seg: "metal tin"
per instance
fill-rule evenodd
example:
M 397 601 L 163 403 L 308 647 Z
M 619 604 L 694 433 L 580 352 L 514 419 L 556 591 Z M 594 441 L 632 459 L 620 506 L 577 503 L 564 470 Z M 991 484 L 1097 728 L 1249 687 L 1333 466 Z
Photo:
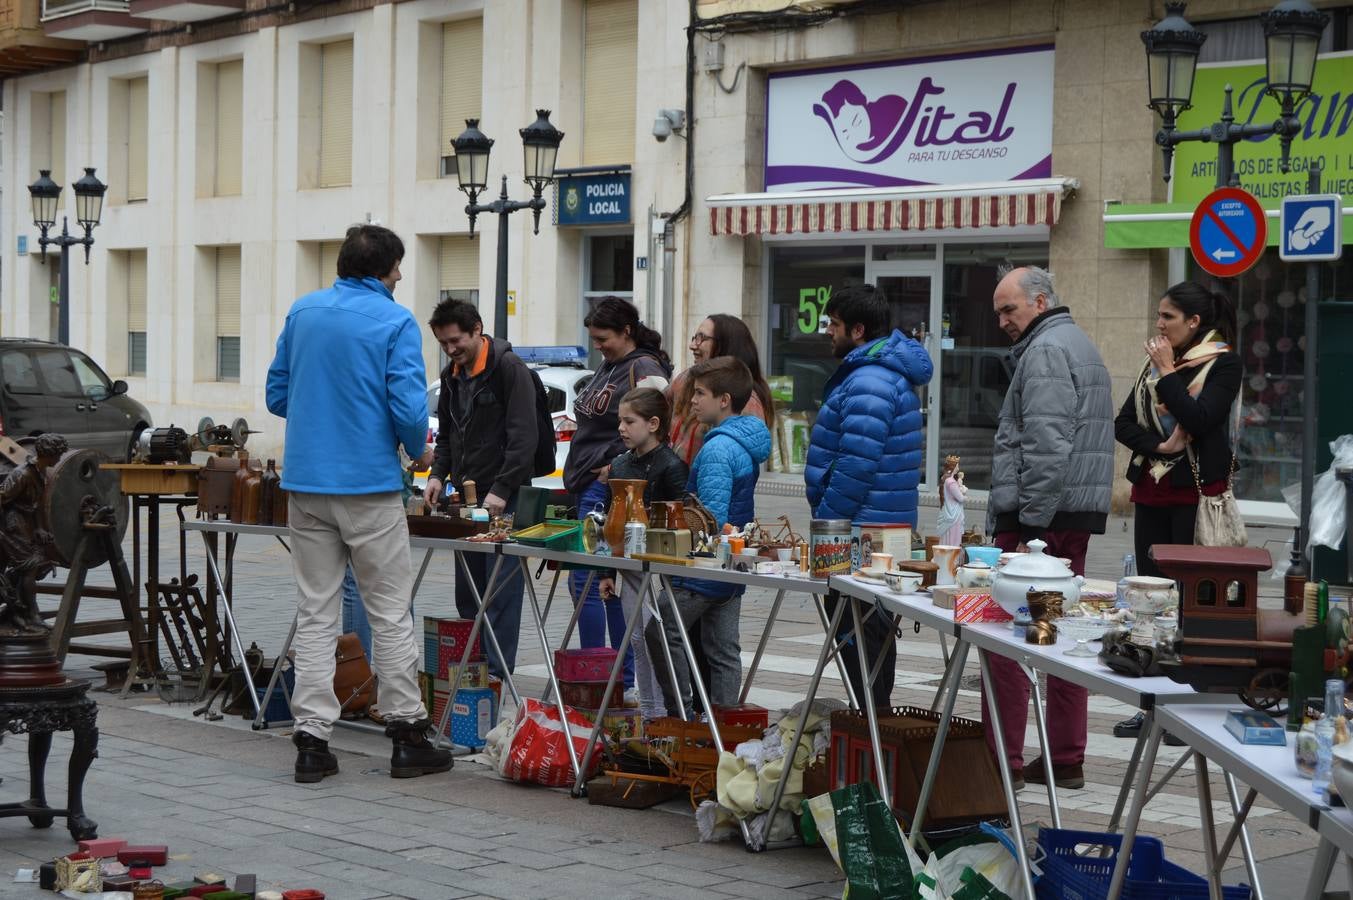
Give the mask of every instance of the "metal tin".
M 815 519 L 810 522 L 810 574 L 816 578 L 824 578 L 834 575 L 850 574 L 851 568 L 851 521 L 846 519 Z
M 646 540 L 647 528 L 643 523 L 636 521 L 630 521 L 625 524 L 624 531 L 624 556 L 631 557 L 646 552 Z

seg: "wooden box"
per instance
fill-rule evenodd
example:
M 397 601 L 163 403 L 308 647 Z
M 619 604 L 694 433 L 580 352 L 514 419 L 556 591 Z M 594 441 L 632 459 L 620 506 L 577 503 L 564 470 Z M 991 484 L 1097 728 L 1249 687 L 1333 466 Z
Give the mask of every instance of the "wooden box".
M 936 826 L 998 818 L 1007 815 L 997 764 L 985 741 L 982 723 L 955 717 L 951 721 L 925 821 Z M 940 714 L 914 707 L 894 707 L 889 714 L 879 715 L 879 730 L 892 796 L 890 806 L 901 821 L 912 819 L 940 721 Z M 872 779 L 874 759 L 867 720 L 863 711 L 839 710 L 832 713 L 829 758 L 831 790 Z
M 120 490 L 125 495 L 196 495 L 198 491 L 198 473 L 201 467 L 192 464 L 100 463 L 100 469 L 119 472 L 120 480 Z
M 430 538 L 461 539 L 485 532 L 490 528 L 488 522 L 475 522 L 457 517 L 444 516 L 411 515 L 406 518 L 410 535 Z

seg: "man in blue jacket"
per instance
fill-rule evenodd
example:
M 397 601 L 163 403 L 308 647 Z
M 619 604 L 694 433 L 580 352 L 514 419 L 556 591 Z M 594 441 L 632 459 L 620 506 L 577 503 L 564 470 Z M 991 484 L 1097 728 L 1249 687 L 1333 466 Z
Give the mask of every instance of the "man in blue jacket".
M 848 519 L 854 524 L 909 524 L 914 528 L 917 521 L 919 470 L 923 459 L 924 424 L 916 389 L 928 383 L 933 373 L 932 362 L 922 345 L 891 328 L 887 295 L 871 284 L 836 291 L 825 307 L 833 354 L 843 362 L 826 384 L 824 401 L 813 428 L 805 470 L 806 493 L 816 519 Z M 884 657 L 871 690 L 866 690 L 867 673 L 860 673 L 856 652 L 845 653 L 847 673 L 859 701 L 871 696 L 876 707 L 889 707 L 896 660 L 895 634 L 890 622 L 876 614 L 864 623 L 866 659 L 871 668 L 880 656 Z M 852 623 L 844 616 L 839 636 L 847 635 Z M 839 598 L 828 596 L 830 612 Z
M 350 227 L 339 253 L 335 285 L 298 298 L 287 316 L 267 378 L 266 399 L 270 412 L 286 419 L 282 486 L 290 492 L 288 520 L 298 608 L 294 642 L 296 679 L 293 701 L 296 782 L 317 782 L 339 770 L 327 742 L 341 709 L 333 688 L 342 581 L 348 563 L 355 574 L 373 634 L 374 667 L 379 678 L 380 707 L 393 742 L 391 777 L 412 777 L 451 769 L 451 752 L 435 748 L 428 739 L 429 721 L 417 683 L 418 649 L 411 616 L 412 576 L 398 446 L 425 468 L 433 455 L 425 446 L 428 413 L 420 330 L 411 312 L 393 300 L 405 247 L 392 231 L 372 224 Z

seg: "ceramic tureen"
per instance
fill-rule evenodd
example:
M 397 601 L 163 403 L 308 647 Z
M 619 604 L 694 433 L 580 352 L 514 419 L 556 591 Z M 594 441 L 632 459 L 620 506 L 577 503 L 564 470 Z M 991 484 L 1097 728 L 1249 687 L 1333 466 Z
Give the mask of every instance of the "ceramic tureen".
M 992 597 L 1008 614 L 1015 615 L 1021 607 L 1027 607 L 1027 592 L 1032 590 L 1061 592 L 1064 598 L 1064 608 L 1074 607 L 1078 602 L 1083 578 L 1076 575 L 1057 559 L 1045 554 L 1046 543 L 1038 538 L 1027 542 L 1028 553 L 1012 559 L 993 574 Z

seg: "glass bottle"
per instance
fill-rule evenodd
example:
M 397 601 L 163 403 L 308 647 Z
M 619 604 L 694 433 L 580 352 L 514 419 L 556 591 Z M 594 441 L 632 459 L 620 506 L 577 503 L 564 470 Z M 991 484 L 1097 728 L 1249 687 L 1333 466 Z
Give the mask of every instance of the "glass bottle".
M 1123 558 L 1123 575 L 1118 581 L 1116 590 L 1115 607 L 1120 609 L 1127 608 L 1128 604 L 1125 595 L 1128 579 L 1137 575 L 1135 557 L 1134 553 L 1126 553 Z
M 241 521 L 245 524 L 259 524 L 259 513 L 261 506 L 262 480 L 262 460 L 254 459 L 249 463 L 248 476 L 244 483 Z
M 1317 750 L 1316 765 L 1312 788 L 1315 793 L 1322 794 L 1329 788 L 1332 776 L 1333 752 L 1338 731 L 1338 720 L 1343 718 L 1344 683 L 1339 679 L 1330 679 L 1325 682 L 1325 713 L 1315 726 Z
M 274 459 L 268 459 L 261 481 L 261 491 L 258 524 L 265 525 L 275 525 L 275 507 L 280 478 L 276 471 Z

